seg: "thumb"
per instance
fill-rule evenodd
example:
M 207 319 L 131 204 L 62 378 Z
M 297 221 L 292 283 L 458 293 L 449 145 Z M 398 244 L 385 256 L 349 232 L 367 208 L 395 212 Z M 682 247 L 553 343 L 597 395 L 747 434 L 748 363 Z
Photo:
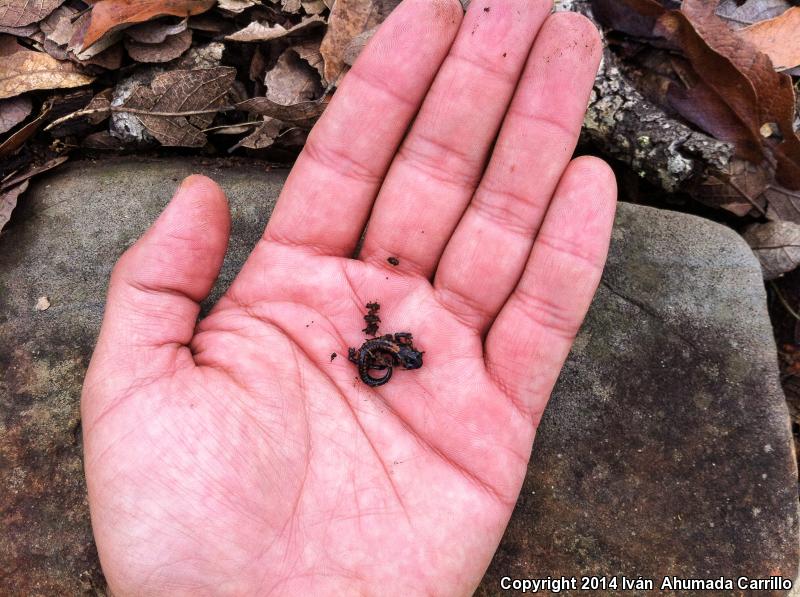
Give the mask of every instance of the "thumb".
M 226 197 L 220 187 L 208 177 L 196 175 L 186 178 L 168 206 L 152 226 L 118 261 L 112 272 L 105 315 L 94 359 L 132 367 L 135 377 L 156 375 L 166 370 L 174 370 L 176 358 L 183 352 L 187 359 L 191 356 L 186 346 L 191 340 L 202 300 L 208 295 L 220 271 L 229 238 L 230 218 Z

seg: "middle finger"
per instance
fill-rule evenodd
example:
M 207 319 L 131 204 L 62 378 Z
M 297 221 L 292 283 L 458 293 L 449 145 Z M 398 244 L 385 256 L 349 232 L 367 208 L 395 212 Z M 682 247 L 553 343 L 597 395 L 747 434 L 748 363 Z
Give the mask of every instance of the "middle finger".
M 431 278 L 442 252 L 480 180 L 489 153 L 517 84 L 537 32 L 551 9 L 549 0 L 473 0 L 465 17 L 455 41 L 388 173 L 374 206 L 360 256 L 366 262 L 385 265 L 390 257 L 399 259 L 397 269 Z

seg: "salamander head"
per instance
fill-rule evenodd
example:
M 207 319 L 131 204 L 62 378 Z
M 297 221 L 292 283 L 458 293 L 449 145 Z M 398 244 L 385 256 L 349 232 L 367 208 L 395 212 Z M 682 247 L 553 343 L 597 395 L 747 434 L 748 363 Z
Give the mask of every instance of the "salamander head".
M 405 369 L 417 369 L 422 367 L 423 363 L 423 353 L 415 349 L 411 346 L 405 346 L 401 345 L 397 355 L 398 363 Z

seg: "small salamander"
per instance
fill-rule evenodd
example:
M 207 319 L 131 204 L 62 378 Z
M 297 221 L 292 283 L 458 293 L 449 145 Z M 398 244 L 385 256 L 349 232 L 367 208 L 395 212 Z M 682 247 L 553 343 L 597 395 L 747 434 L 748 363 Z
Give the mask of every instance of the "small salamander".
M 414 347 L 412 333 L 403 333 L 389 334 L 367 340 L 359 349 L 349 348 L 349 360 L 357 365 L 361 380 L 370 387 L 377 387 L 385 384 L 391 379 L 394 367 L 400 366 L 406 369 L 417 369 L 423 366 L 423 353 Z M 381 377 L 374 377 L 370 375 L 369 371 L 386 371 Z

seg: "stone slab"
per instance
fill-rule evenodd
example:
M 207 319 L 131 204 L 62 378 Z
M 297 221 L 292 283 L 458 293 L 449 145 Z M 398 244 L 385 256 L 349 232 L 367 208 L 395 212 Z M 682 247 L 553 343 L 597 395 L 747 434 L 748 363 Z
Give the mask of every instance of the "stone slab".
M 743 242 L 731 231 L 696 217 L 623 204 L 619 210 L 609 262 L 604 280 L 539 429 L 527 480 L 506 535 L 477 595 L 501 595 L 501 577 L 608 575 L 694 577 L 796 575 L 798 560 L 797 477 L 786 408 L 778 383 L 776 358 L 758 265 Z M 105 588 L 92 540 L 82 472 L 79 403 L 81 383 L 101 320 L 107 278 L 116 259 L 159 214 L 182 177 L 198 171 L 216 178 L 228 192 L 233 212 L 232 240 L 216 295 L 228 284 L 261 233 L 286 174 L 259 163 L 182 159 L 140 160 L 128 158 L 70 165 L 34 183 L 0 241 L 0 483 L 4 488 L 0 504 L 0 593 L 6 595 L 56 595 L 103 594 Z M 40 296 L 47 296 L 52 304 L 45 312 L 34 310 Z

